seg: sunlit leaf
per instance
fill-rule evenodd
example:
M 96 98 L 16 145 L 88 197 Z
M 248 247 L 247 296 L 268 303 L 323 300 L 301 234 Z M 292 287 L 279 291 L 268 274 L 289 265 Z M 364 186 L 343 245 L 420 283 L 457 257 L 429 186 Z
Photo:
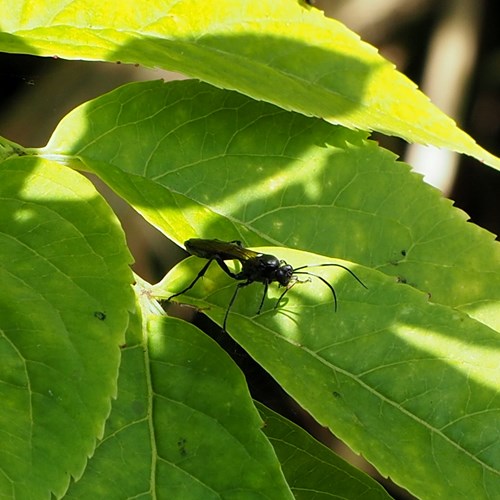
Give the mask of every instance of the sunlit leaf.
M 364 289 L 344 270 L 326 267 L 315 270 L 334 286 L 338 297 L 338 312 L 333 307 L 334 300 L 328 287 L 313 278 L 309 282 L 296 284 L 276 310 L 275 305 L 280 291 L 273 285 L 261 313 L 257 316 L 263 285 L 255 283 L 241 289 L 231 310 L 227 324 L 228 333 L 255 358 L 300 405 L 386 475 L 421 498 L 490 498 L 500 487 L 500 435 L 497 423 L 500 410 L 500 346 L 497 333 L 451 308 L 429 303 L 426 295 L 379 272 L 342 262 L 353 270 L 369 289 Z M 174 299 L 193 304 L 221 324 L 236 283 L 214 264 L 190 292 Z M 190 283 L 200 268 L 201 259 L 193 258 L 182 262 L 152 291 L 165 298 Z M 284 249 L 262 248 L 262 252 L 275 254 L 295 267 L 309 263 L 329 262 L 325 257 Z
M 58 1 L 48 3 L 43 0 L 17 1 L 1 0 L 0 7 L 3 14 L 0 37 L 0 50 L 66 58 L 127 62 L 178 71 L 224 88 L 233 89 L 257 99 L 353 128 L 378 131 L 402 137 L 409 141 L 443 147 L 468 154 L 496 168 L 500 168 L 500 160 L 481 148 L 449 118 L 429 102 L 428 98 L 418 91 L 415 85 L 378 54 L 375 48 L 361 41 L 357 35 L 335 20 L 324 17 L 323 13 L 297 0 L 262 0 L 255 2 L 176 0 L 135 1 L 131 7 L 118 2 L 100 2 L 96 0 L 79 0 L 69 3 Z
M 274 452 L 261 430 L 263 423 L 253 405 L 242 375 L 227 355 L 211 340 L 193 327 L 171 318 L 151 317 L 148 323 L 149 346 L 146 350 L 139 344 L 132 343 L 124 348 L 124 355 L 120 373 L 118 398 L 113 407 L 104 439 L 100 444 L 82 480 L 73 485 L 68 498 L 97 498 L 118 499 L 145 496 L 161 498 L 205 499 L 236 498 L 289 499 L 293 498 L 284 479 Z
M 465 221 L 466 215 L 456 209 L 403 164 L 395 162 L 394 155 L 365 139 L 366 134 L 331 126 L 322 121 L 287 112 L 268 104 L 192 81 L 168 83 L 154 82 L 128 85 L 78 108 L 62 121 L 43 154 L 67 162 L 80 161 L 93 170 L 158 228 L 179 244 L 191 237 L 238 239 L 249 245 L 270 244 L 297 248 L 357 262 L 384 272 L 430 295 L 431 301 L 460 308 L 489 325 L 500 329 L 500 250 L 490 234 Z
M 113 213 L 89 181 L 79 174 L 54 163 L 25 157 L 0 164 L 0 324 L 0 399 L 2 403 L 0 414 L 1 449 L 0 454 L 0 495 L 6 498 L 49 498 L 51 491 L 60 496 L 65 490 L 71 476 L 79 477 L 102 432 L 116 389 L 120 350 L 132 305 L 130 258 L 122 232 Z

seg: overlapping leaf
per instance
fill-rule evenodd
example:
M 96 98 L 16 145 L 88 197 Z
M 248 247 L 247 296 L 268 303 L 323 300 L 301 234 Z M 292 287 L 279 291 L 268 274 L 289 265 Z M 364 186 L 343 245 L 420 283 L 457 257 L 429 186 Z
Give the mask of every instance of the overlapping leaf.
M 178 320 L 152 316 L 147 323 L 146 333 L 149 337 L 149 346 L 145 351 L 140 344 L 132 342 L 125 347 L 119 382 L 119 395 L 107 425 L 106 433 L 87 469 L 85 476 L 70 489 L 67 498 L 117 498 L 148 496 L 163 498 L 241 498 L 288 499 L 293 498 L 283 477 L 278 460 L 261 430 L 262 422 L 253 405 L 242 375 L 226 354 L 212 341 L 200 332 Z
M 328 287 L 313 282 L 297 285 L 286 295 L 287 299 L 278 309 L 274 308 L 279 292 L 272 288 L 261 314 L 256 315 L 263 285 L 255 284 L 241 289 L 228 320 L 227 330 L 280 384 L 284 389 L 322 424 L 330 428 L 356 451 L 362 454 L 384 474 L 422 498 L 491 498 L 500 488 L 500 441 L 497 423 L 500 410 L 500 346 L 497 333 L 463 314 L 444 306 L 430 304 L 426 295 L 404 284 L 394 285 L 392 279 L 378 272 L 349 265 L 369 288 L 364 289 L 344 271 L 325 268 L 315 270 L 335 287 L 339 302 L 338 312 L 334 313 L 333 298 Z M 203 279 L 182 300 L 200 307 L 220 324 L 235 286 L 235 282 L 214 265 Z M 200 259 L 193 258 L 180 264 L 153 292 L 163 297 L 182 289 L 193 279 L 200 267 Z M 275 253 L 295 267 L 309 263 L 325 261 L 324 257 L 283 249 L 274 249 Z M 261 248 L 261 252 L 268 253 L 274 248 Z
M 333 492 L 337 499 L 380 500 L 392 498 L 375 480 L 343 460 L 313 438 L 301 428 L 260 404 L 256 404 L 265 422 L 264 431 L 270 440 L 278 456 L 282 462 L 285 475 L 294 495 L 297 500 L 322 497 L 329 498 Z
M 365 140 L 364 135 L 295 114 L 193 81 L 164 84 L 159 82 L 131 84 L 76 109 L 62 121 L 43 154 L 69 162 L 77 159 L 93 170 L 158 228 L 179 244 L 190 237 L 216 237 L 229 240 L 240 239 L 249 245 L 272 244 L 298 248 L 357 262 L 380 270 L 429 294 L 433 302 L 460 308 L 489 325 L 499 328 L 500 272 L 500 253 L 491 235 L 464 221 L 467 217 L 410 171 L 406 165 L 396 163 L 392 154 Z

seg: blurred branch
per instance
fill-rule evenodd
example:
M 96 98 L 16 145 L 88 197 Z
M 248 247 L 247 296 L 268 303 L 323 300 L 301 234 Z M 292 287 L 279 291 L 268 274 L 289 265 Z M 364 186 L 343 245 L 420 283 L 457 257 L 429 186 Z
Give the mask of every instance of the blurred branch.
M 315 4 L 318 8 L 324 9 L 326 15 L 340 20 L 352 30 L 359 34 L 363 39 L 377 46 L 384 44 L 393 33 L 401 30 L 404 25 L 428 14 L 429 11 L 436 8 L 436 3 L 431 0 L 379 0 L 375 3 L 371 0 L 342 0 L 333 2 L 329 0 L 317 0 Z
M 434 103 L 450 116 L 459 122 L 462 114 L 471 76 L 476 60 L 483 7 L 483 0 L 449 0 L 442 3 L 442 15 L 430 41 L 421 87 Z M 458 154 L 449 151 L 413 144 L 408 147 L 405 160 L 413 166 L 415 170 L 423 174 L 426 181 L 442 190 L 445 194 L 449 193 L 455 179 L 458 161 Z

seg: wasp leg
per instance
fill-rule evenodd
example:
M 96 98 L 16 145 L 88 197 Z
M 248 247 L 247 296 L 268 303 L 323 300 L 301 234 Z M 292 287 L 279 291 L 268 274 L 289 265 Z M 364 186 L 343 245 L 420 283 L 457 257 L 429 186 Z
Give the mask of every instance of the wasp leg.
M 199 272 L 195 279 L 194 279 L 190 285 L 181 291 L 177 293 L 172 295 L 165 300 L 169 301 L 171 300 L 175 297 L 179 296 L 183 294 L 192 288 L 200 278 L 202 278 L 206 272 L 208 268 L 214 259 L 210 259 Z
M 253 281 L 245 281 L 247 282 L 240 283 L 236 286 L 235 290 L 231 299 L 229 303 L 224 317 L 223 326 L 223 330 L 226 331 L 226 327 L 228 316 L 232 306 L 235 301 L 238 291 L 242 288 L 249 285 Z
M 268 281 L 264 282 L 264 292 L 258 309 L 257 314 L 260 314 L 262 308 L 264 303 L 265 298 L 267 294 L 268 288 Z
M 216 256 L 211 260 L 215 260 L 221 269 L 229 276 L 234 279 L 240 279 L 236 274 L 231 271 L 225 263 L 220 257 Z

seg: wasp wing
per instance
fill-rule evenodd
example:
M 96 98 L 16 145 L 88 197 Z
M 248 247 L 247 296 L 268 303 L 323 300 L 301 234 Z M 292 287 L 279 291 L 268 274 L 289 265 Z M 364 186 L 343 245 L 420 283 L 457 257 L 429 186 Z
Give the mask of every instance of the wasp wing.
M 185 244 L 186 250 L 192 255 L 206 259 L 237 260 L 243 262 L 258 257 L 260 254 L 242 246 L 241 242 L 237 241 L 227 242 L 216 239 L 199 239 L 195 238 L 186 241 Z

